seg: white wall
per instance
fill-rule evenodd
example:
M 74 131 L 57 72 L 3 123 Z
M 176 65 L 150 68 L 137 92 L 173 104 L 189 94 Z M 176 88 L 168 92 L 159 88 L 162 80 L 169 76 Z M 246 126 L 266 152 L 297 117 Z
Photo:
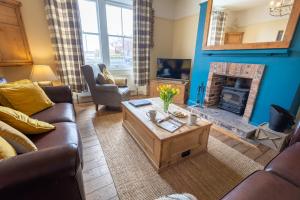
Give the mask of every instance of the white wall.
M 174 14 L 174 18 L 175 20 L 195 15 L 199 15 L 200 9 L 199 2 L 196 0 L 174 0 L 175 2 Z
M 271 16 L 269 13 L 269 4 L 265 4 L 255 7 L 244 10 L 232 11 L 226 11 L 227 15 L 225 32 L 235 31 L 244 32 L 243 43 L 266 42 L 271 42 L 276 40 L 277 34 L 279 30 L 285 30 L 289 20 L 289 16 L 277 17 Z
M 284 19 L 288 19 L 289 17 L 288 15 L 281 17 L 275 17 L 270 15 L 269 12 L 269 5 L 267 4 L 265 5 L 260 6 L 245 10 L 242 10 L 238 12 L 236 12 L 237 18 L 237 22 L 238 26 L 243 27 L 260 23 L 278 20 Z
M 154 47 L 151 53 L 151 70 L 150 68 L 151 79 L 154 79 L 156 75 L 156 68 L 157 66 L 156 61 L 158 57 L 167 58 L 188 58 L 193 59 L 194 55 L 198 25 L 199 13 L 200 11 L 199 0 L 154 0 L 153 5 L 155 12 L 154 39 Z
M 155 16 L 158 17 L 166 19 L 173 20 L 174 18 L 175 0 L 153 0 L 153 8 L 155 11 Z
M 54 59 L 54 53 L 51 44 L 50 37 L 44 8 L 44 4 L 42 0 L 19 0 L 22 4 L 21 9 L 21 13 L 28 41 L 34 64 L 40 64 L 49 65 L 55 70 L 56 65 Z M 26 78 L 29 78 L 31 71 L 32 66 L 28 65 L 29 66 L 21 66 L 13 67 L 15 66 L 1 67 L 0 70 L 0 74 L 6 78 L 10 81 L 13 81 Z

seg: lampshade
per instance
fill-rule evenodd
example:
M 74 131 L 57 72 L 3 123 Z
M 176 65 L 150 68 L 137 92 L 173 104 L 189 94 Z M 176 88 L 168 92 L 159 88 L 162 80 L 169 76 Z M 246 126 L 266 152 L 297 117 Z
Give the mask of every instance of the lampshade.
M 32 81 L 38 81 L 36 82 L 43 81 L 52 81 L 57 80 L 57 78 L 56 76 L 50 67 L 51 66 L 45 65 L 34 65 L 32 69 L 32 71 L 30 77 Z

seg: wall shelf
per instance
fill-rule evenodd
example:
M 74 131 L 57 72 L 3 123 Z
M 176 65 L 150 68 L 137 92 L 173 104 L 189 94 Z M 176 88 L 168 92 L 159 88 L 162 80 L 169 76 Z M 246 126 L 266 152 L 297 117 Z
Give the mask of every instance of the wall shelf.
M 206 56 L 244 56 L 242 57 L 249 56 L 288 56 L 289 54 L 289 50 L 287 49 L 267 49 L 261 50 L 255 49 L 257 50 L 204 50 L 200 52 Z

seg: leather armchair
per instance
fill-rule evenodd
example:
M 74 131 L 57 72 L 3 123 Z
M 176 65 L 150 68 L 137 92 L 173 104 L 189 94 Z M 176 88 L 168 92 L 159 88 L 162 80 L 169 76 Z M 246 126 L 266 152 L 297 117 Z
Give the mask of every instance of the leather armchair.
M 93 101 L 94 102 L 96 106 L 96 110 L 98 110 L 98 105 L 103 105 L 113 107 L 120 107 L 121 103 L 121 101 L 127 100 L 129 96 L 129 91 L 128 87 L 118 87 L 117 85 L 111 84 L 101 84 L 101 85 L 96 83 L 96 80 L 98 73 L 96 72 L 102 69 L 100 68 L 106 65 L 99 65 L 99 70 L 95 70 L 92 66 L 88 65 L 85 65 L 81 67 L 81 69 L 83 74 L 87 83 L 88 83 L 89 89 L 91 93 Z

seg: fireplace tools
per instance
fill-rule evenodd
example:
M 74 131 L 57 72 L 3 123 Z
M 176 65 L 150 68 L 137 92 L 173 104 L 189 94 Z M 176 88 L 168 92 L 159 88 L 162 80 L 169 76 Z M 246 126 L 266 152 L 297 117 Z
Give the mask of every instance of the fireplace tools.
M 198 86 L 197 90 L 196 105 L 198 107 L 199 107 L 203 108 L 204 104 L 204 100 L 205 86 L 203 81 L 201 84 L 201 85 Z

